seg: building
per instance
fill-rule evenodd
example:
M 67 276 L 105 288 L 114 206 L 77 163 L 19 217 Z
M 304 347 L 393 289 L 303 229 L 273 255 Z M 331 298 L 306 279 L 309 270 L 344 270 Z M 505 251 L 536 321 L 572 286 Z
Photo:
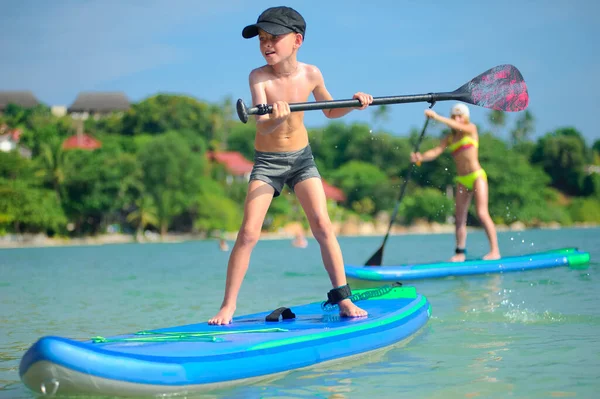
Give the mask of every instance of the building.
M 59 105 L 55 105 L 51 107 L 51 114 L 57 117 L 64 117 L 67 113 L 67 107 L 65 106 Z
M 121 92 L 81 92 L 67 109 L 67 113 L 71 115 L 75 119 L 79 119 L 84 120 L 90 117 L 97 119 L 115 112 L 126 112 L 130 107 L 130 103 L 126 95 Z
M 13 151 L 18 148 L 18 144 L 20 137 L 21 133 L 21 129 L 16 129 L 10 130 L 6 125 L 0 126 L 0 151 L 7 152 Z
M 4 112 L 5 108 L 10 104 L 14 104 L 26 108 L 32 108 L 40 104 L 38 100 L 31 91 L 0 91 L 0 114 Z
M 7 125 L 2 125 L 0 128 L 0 151 L 5 152 L 18 151 L 20 155 L 27 158 L 31 158 L 31 151 L 24 147 L 19 145 L 19 143 L 22 132 L 20 129 L 9 129 Z

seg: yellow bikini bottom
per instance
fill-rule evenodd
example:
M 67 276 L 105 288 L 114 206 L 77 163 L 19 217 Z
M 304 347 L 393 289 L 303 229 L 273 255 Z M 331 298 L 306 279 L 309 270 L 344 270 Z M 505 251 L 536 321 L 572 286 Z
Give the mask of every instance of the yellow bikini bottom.
M 477 179 L 481 177 L 487 181 L 487 175 L 484 169 L 480 169 L 476 171 L 466 175 L 460 176 L 456 176 L 454 180 L 458 183 L 462 184 L 464 186 L 469 190 L 473 190 L 474 184 Z

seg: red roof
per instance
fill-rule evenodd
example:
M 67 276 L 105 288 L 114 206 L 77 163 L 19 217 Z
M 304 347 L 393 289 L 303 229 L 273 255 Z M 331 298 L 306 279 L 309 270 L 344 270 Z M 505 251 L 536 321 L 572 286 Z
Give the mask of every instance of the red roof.
M 10 133 L 14 142 L 18 142 L 22 133 L 22 130 L 20 129 L 15 129 L 10 132 Z
M 101 142 L 86 134 L 82 134 L 81 136 L 77 135 L 74 135 L 70 137 L 63 142 L 63 149 L 75 149 L 75 148 L 87 150 L 93 150 L 101 147 L 102 146 Z
M 14 130 L 10 130 L 5 134 L 0 134 L 0 137 L 9 139 L 10 140 L 16 143 L 18 143 L 22 134 L 22 130 L 18 129 L 12 129 Z M 0 127 L 0 133 L 4 132 L 8 126 L 4 125 Z
M 323 179 L 322 178 L 322 182 L 326 197 L 333 200 L 337 202 L 342 202 L 346 200 L 346 197 L 342 190 L 329 184 Z
M 241 153 L 237 152 L 230 151 L 228 152 L 208 152 L 209 159 L 213 160 L 225 166 L 226 168 L 232 175 L 241 176 L 251 172 L 253 167 L 253 163 L 246 159 Z

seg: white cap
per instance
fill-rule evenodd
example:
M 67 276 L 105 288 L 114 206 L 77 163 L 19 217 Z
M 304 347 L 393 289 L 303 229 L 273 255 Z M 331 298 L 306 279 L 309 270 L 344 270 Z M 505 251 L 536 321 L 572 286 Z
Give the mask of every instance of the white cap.
M 469 117 L 470 114 L 469 109 L 465 104 L 461 103 L 457 103 L 452 109 L 451 111 L 451 115 L 460 115 L 464 116 Z

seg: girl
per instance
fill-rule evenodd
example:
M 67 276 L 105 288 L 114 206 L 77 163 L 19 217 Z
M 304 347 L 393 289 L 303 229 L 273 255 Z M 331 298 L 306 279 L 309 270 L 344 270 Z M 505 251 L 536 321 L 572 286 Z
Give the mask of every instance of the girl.
M 469 110 L 466 105 L 459 103 L 452 108 L 450 119 L 439 115 L 431 109 L 424 111 L 427 117 L 446 124 L 452 131 L 450 135 L 443 138 L 439 146 L 423 153 L 411 153 L 411 162 L 415 163 L 432 161 L 442 154 L 445 149 L 449 150 L 454 159 L 458 175 L 455 179 L 457 186 L 455 210 L 456 240 L 455 254 L 450 261 L 459 262 L 464 261 L 466 256 L 466 223 L 469 206 L 474 193 L 477 215 L 486 232 L 490 245 L 490 252 L 484 256 L 484 259 L 499 259 L 500 255 L 495 227 L 488 211 L 488 185 L 486 173 L 479 163 L 478 156 L 478 134 L 476 126 L 469 119 Z

